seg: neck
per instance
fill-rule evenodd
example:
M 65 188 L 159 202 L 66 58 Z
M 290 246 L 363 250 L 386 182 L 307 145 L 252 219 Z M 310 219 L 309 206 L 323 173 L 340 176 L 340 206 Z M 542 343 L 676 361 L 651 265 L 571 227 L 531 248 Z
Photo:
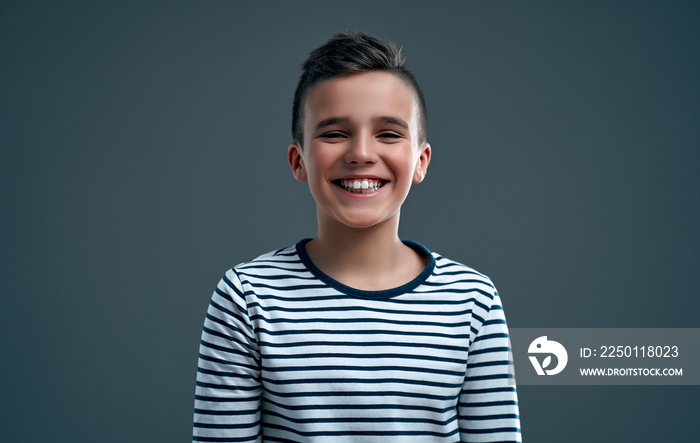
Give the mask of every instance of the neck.
M 344 284 L 358 289 L 375 290 L 389 289 L 408 282 L 423 270 L 427 262 L 410 248 L 402 243 L 398 236 L 398 214 L 392 218 L 369 228 L 352 228 L 337 222 L 319 219 L 319 230 L 317 236 L 306 245 L 307 253 L 316 266 L 328 275 Z
M 379 262 L 390 257 L 398 249 L 402 246 L 397 230 L 391 229 L 383 229 L 376 227 L 358 229 L 350 228 L 337 231 L 320 231 L 314 239 L 315 248 L 337 253 L 331 254 L 339 259 L 349 258 L 354 256 L 367 258 L 371 257 L 371 261 Z

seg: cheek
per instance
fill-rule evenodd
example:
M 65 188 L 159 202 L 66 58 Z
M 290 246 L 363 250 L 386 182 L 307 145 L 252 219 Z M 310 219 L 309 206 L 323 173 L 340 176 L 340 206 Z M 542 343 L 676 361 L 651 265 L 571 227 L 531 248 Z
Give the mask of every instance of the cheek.
M 412 180 L 415 172 L 418 159 L 414 155 L 397 153 L 387 158 L 391 162 L 392 168 L 399 179 L 404 180 Z
M 316 179 L 324 178 L 335 164 L 337 159 L 332 152 L 328 152 L 328 150 L 314 150 L 316 151 L 310 152 L 307 160 L 310 170 L 312 170 Z
M 317 180 L 323 173 L 324 168 L 323 163 L 319 158 L 316 157 L 308 160 L 310 161 L 307 163 L 310 176 L 309 178 L 313 180 Z
M 310 155 L 307 160 L 308 180 L 312 190 L 317 189 L 325 182 L 329 174 L 332 163 L 328 157 L 328 156 L 321 153 L 314 153 L 314 155 Z

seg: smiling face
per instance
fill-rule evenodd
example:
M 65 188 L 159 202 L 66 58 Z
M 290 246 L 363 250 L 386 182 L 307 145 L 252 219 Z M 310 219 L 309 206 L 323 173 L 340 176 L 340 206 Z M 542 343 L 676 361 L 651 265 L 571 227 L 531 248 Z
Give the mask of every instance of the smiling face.
M 319 83 L 310 90 L 305 103 L 303 128 L 305 136 L 303 148 L 295 143 L 289 146 L 289 161 L 296 179 L 300 181 L 308 181 L 311 192 L 317 204 L 319 228 L 339 224 L 354 228 L 367 228 L 392 220 L 398 224 L 400 209 L 413 183 L 419 183 L 425 175 L 430 158 L 430 146 L 426 143 L 418 144 L 418 106 L 413 92 L 401 79 L 390 73 L 382 71 L 370 71 L 346 76 L 337 76 Z

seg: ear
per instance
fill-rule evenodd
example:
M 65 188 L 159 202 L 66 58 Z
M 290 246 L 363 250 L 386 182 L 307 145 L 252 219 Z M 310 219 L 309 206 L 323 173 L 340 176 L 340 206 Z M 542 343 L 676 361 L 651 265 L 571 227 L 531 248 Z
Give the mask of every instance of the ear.
M 420 154 L 416 164 L 416 166 L 413 177 L 413 183 L 421 183 L 427 173 L 427 169 L 430 162 L 431 156 L 431 146 L 426 142 L 421 146 L 420 150 Z
M 294 176 L 297 181 L 304 182 L 308 180 L 306 169 L 304 163 L 301 147 L 295 142 L 289 145 L 288 150 L 288 160 Z

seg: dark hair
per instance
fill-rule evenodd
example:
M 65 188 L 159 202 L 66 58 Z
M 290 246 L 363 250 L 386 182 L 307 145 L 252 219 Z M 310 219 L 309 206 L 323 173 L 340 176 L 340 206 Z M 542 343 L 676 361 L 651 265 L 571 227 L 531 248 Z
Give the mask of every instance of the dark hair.
M 401 51 L 392 42 L 361 32 L 347 32 L 336 34 L 324 44 L 313 51 L 302 65 L 302 73 L 295 91 L 292 116 L 292 133 L 294 141 L 303 145 L 303 133 L 304 103 L 310 89 L 316 84 L 335 76 L 379 70 L 394 74 L 410 86 L 416 94 L 419 106 L 418 127 L 418 139 L 421 144 L 427 140 L 427 118 L 425 101 L 421 90 L 414 76 L 405 66 L 405 60 L 401 55 Z

